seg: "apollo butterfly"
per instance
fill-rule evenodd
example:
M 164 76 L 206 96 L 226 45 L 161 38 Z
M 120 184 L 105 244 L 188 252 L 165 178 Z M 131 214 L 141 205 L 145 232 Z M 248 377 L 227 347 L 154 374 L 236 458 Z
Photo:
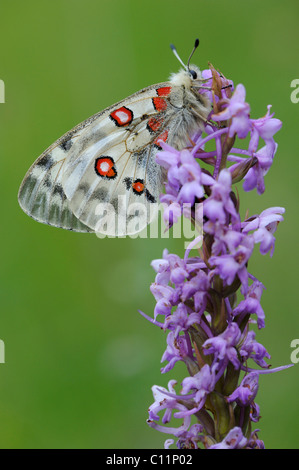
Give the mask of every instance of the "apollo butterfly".
M 142 230 L 140 204 L 145 208 L 145 225 L 151 221 L 152 215 L 151 206 L 159 201 L 159 196 L 162 192 L 165 177 L 164 170 L 155 162 L 155 157 L 162 141 L 180 150 L 188 143 L 188 135 L 192 135 L 206 120 L 212 106 L 205 93 L 199 90 L 205 86 L 199 68 L 190 65 L 190 59 L 199 43 L 197 39 L 186 66 L 181 60 L 173 46 L 173 51 L 184 68 L 170 77 L 170 81 L 150 86 L 92 116 L 65 134 L 41 154 L 28 171 L 19 190 L 19 203 L 24 212 L 39 222 L 70 230 L 81 232 L 96 232 L 121 236 L 137 233 Z M 103 203 L 106 209 L 105 215 L 101 209 Z M 106 226 L 110 226 L 110 233 Z

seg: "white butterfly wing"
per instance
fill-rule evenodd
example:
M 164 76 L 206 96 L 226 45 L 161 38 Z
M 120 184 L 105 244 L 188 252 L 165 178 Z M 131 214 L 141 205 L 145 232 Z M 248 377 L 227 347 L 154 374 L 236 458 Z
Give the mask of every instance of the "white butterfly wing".
M 155 163 L 155 157 L 158 147 L 155 141 L 157 137 L 154 133 L 150 132 L 148 124 L 151 116 L 158 113 L 153 104 L 152 100 L 156 95 L 156 89 L 151 87 L 143 92 L 125 100 L 125 107 L 119 103 L 111 108 L 84 131 L 77 142 L 73 147 L 65 164 L 63 175 L 63 187 L 71 209 L 78 219 L 93 230 L 108 235 L 125 235 L 139 232 L 149 223 L 154 216 L 153 203 L 159 201 L 159 195 L 162 191 L 163 173 L 161 167 Z
M 73 214 L 63 189 L 61 181 L 62 180 L 63 168 L 67 155 L 67 149 L 71 142 L 66 145 L 65 144 L 50 147 L 46 152 L 44 152 L 32 166 L 27 173 L 20 188 L 18 196 L 19 203 L 24 212 L 37 221 L 50 225 L 80 232 L 91 232 L 90 228 L 86 226 Z
M 60 138 L 39 157 L 26 174 L 19 191 L 19 202 L 24 212 L 40 222 L 71 230 L 82 232 L 101 231 L 102 216 L 99 212 L 98 203 L 110 203 L 107 207 L 120 214 L 116 224 L 115 235 L 140 232 L 139 228 L 133 229 L 134 223 L 132 214 L 128 214 L 127 222 L 123 221 L 124 212 L 131 203 L 141 203 L 146 207 L 157 201 L 162 190 L 163 173 L 161 167 L 156 164 L 155 157 L 157 150 L 157 138 L 163 130 L 163 105 L 164 99 L 157 97 L 157 90 L 169 88 L 169 83 L 162 83 L 144 89 L 124 100 L 91 117 Z M 161 120 L 160 125 L 148 125 L 155 115 Z M 150 221 L 150 210 L 147 210 L 146 223 Z M 135 211 L 135 219 L 141 218 L 139 213 Z M 107 234 L 107 226 L 103 232 Z M 110 171 L 103 172 L 103 168 Z

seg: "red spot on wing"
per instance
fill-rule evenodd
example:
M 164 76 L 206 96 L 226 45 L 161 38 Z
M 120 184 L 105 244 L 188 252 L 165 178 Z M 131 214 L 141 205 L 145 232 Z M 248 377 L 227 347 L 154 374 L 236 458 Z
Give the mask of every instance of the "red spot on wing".
M 133 191 L 139 195 L 141 195 L 143 192 L 145 188 L 145 187 L 144 183 L 142 179 L 136 179 L 132 184 Z
M 162 140 L 164 142 L 166 142 L 168 137 L 168 130 L 163 131 L 155 140 L 154 143 L 157 147 L 161 148 L 159 144 L 159 141 Z
M 135 191 L 140 194 L 140 192 L 141 194 L 143 190 L 144 192 L 144 185 L 142 181 L 140 180 L 136 180 L 132 185 L 132 186 L 134 190 Z
M 158 112 L 165 111 L 167 107 L 167 103 L 165 99 L 160 97 L 155 97 L 152 99 L 154 107 Z
M 114 165 L 114 161 L 111 157 L 105 156 L 107 157 L 100 157 L 96 159 L 95 164 L 95 170 L 98 175 L 103 177 L 112 178 L 112 179 L 116 177 L 117 175 L 116 169 L 115 169 Z
M 150 132 L 152 131 L 155 132 L 158 130 L 163 122 L 163 119 L 159 118 L 151 117 L 153 118 L 150 118 L 147 124 L 147 127 Z
M 130 124 L 133 120 L 133 111 L 128 108 L 124 106 L 122 106 L 114 111 L 110 114 L 110 118 L 113 120 L 116 125 L 120 127 L 124 127 Z
M 171 87 L 170 86 L 168 87 L 161 87 L 156 90 L 158 95 L 158 96 L 162 97 L 160 96 L 167 96 L 169 95 L 171 91 Z

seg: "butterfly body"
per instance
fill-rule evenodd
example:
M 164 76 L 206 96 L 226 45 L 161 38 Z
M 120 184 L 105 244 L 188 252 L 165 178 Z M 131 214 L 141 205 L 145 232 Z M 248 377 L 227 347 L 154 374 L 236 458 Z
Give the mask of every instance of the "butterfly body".
M 28 171 L 19 190 L 19 202 L 24 212 L 40 222 L 66 229 L 82 232 L 99 232 L 114 236 L 122 236 L 139 232 L 152 218 L 151 206 L 159 202 L 159 196 L 163 190 L 164 174 L 163 169 L 155 162 L 155 156 L 160 147 L 160 140 L 168 143 L 179 150 L 185 146 L 188 141 L 188 135 L 192 135 L 205 121 L 210 111 L 210 103 L 205 95 L 198 92 L 202 83 L 199 70 L 192 65 L 192 71 L 182 70 L 171 77 L 170 81 L 147 87 L 86 120 L 61 137 L 40 156 Z M 142 220 L 140 214 L 140 203 L 146 209 Z M 105 204 L 105 214 L 101 213 L 102 208 L 101 204 Z

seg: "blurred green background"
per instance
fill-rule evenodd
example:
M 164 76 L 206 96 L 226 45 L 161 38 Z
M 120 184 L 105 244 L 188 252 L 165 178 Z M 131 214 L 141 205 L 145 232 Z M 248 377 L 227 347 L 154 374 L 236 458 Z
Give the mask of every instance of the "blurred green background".
M 139 315 L 138 308 L 151 315 L 155 303 L 148 287 L 155 277 L 149 261 L 160 257 L 164 246 L 172 252 L 182 252 L 182 240 L 120 239 L 99 239 L 93 235 L 73 233 L 38 224 L 23 213 L 17 203 L 18 188 L 26 171 L 40 153 L 65 132 L 89 116 L 146 86 L 164 80 L 180 66 L 168 47 L 170 42 L 175 43 L 183 59 L 188 57 L 196 37 L 200 37 L 201 45 L 193 60 L 203 69 L 209 61 L 235 82 L 245 84 L 253 118 L 264 116 L 269 103 L 284 126 L 277 136 L 279 147 L 274 164 L 266 178 L 266 192 L 261 198 L 254 193 L 244 194 L 240 185 L 241 209 L 254 214 L 270 206 L 286 206 L 285 221 L 278 227 L 275 257 L 263 257 L 256 251 L 249 270 L 268 287 L 262 298 L 266 317 L 266 329 L 258 332 L 257 340 L 264 344 L 272 356 L 271 363 L 274 367 L 290 362 L 290 340 L 299 338 L 298 295 L 298 121 L 299 105 L 291 102 L 291 81 L 299 77 L 298 48 L 299 5 L 297 0 L 231 1 L 213 0 L 157 1 L 117 0 L 111 1 L 79 0 L 1 0 L 0 39 L 0 78 L 6 83 L 5 104 L 0 104 L 1 206 L 2 229 L 0 338 L 5 341 L 6 363 L 0 365 L 0 448 L 162 448 L 166 437 L 146 426 L 147 409 L 153 400 L 151 390 L 153 384 L 166 385 L 169 379 L 184 377 L 184 369 L 179 366 L 164 376 L 160 376 L 160 360 L 165 348 L 166 335 Z M 260 435 L 268 448 L 298 448 L 299 364 L 289 370 L 261 377 L 257 401 L 261 408 Z

